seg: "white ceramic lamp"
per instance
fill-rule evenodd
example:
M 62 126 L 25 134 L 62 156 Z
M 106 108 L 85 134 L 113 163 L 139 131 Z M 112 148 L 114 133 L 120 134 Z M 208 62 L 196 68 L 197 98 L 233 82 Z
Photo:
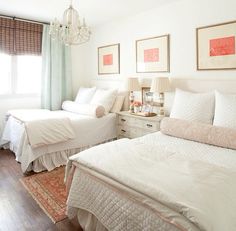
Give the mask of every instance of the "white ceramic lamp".
M 134 96 L 133 92 L 136 91 L 140 91 L 140 85 L 138 79 L 139 78 L 130 77 L 132 78 L 128 78 L 127 81 L 127 90 L 130 91 L 130 112 L 134 112 L 134 109 L 132 104 L 134 101 Z
M 152 81 L 151 87 L 150 91 L 154 93 L 159 93 L 159 98 L 160 108 L 158 116 L 163 116 L 165 115 L 164 104 L 164 92 L 166 92 L 170 91 L 170 82 L 168 78 L 154 78 Z

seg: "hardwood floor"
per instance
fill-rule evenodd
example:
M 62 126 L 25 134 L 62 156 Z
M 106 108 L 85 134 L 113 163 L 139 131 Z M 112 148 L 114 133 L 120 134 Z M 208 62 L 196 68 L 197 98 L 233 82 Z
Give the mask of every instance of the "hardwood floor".
M 15 161 L 15 157 L 13 153 L 8 150 L 0 150 L 0 231 L 39 231 L 59 231 L 57 230 L 66 231 L 81 230 L 77 225 L 66 219 L 56 224 L 53 223 L 33 199 L 29 193 L 25 189 L 20 182 L 19 179 L 23 177 L 23 174 L 20 168 L 20 164 Z

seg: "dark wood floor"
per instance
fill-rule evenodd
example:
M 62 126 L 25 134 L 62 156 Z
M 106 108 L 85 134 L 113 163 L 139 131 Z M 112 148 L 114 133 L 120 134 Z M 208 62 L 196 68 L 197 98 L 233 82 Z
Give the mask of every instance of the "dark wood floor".
M 22 170 L 21 172 L 20 165 L 15 160 L 14 154 L 7 150 L 0 150 L 0 231 L 23 231 L 27 230 L 32 231 L 52 231 L 61 230 L 65 231 L 76 230 L 81 230 L 77 225 L 66 219 L 56 224 L 54 224 L 32 198 L 31 196 L 25 189 L 20 182 L 19 179 L 23 177 Z

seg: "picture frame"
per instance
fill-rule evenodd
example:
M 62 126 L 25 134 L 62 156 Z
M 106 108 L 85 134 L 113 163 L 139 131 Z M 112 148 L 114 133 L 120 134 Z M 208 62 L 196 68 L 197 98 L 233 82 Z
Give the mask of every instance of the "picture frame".
M 229 70 L 236 69 L 236 20 L 228 22 L 196 28 L 196 36 L 197 70 Z
M 120 74 L 120 44 L 118 43 L 119 44 L 115 44 L 104 46 L 98 47 L 98 75 L 115 74 Z
M 171 37 L 167 34 L 168 35 L 164 35 L 137 40 L 136 41 L 136 72 L 139 73 L 148 73 L 165 72 L 169 72 L 170 70 L 170 54 L 169 37 Z

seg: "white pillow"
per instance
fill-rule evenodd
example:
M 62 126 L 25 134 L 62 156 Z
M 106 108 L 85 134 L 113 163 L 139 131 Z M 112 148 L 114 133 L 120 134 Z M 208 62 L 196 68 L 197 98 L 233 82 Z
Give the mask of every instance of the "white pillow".
M 116 98 L 114 103 L 110 111 L 110 112 L 115 113 L 120 112 L 122 108 L 124 102 L 125 96 L 123 95 L 118 95 Z
M 86 88 L 82 87 L 80 88 L 79 89 L 79 90 L 75 99 L 75 102 L 81 104 L 85 104 L 90 103 L 90 102 L 92 98 L 95 93 L 96 89 L 96 87 L 90 88 Z
M 99 105 L 83 104 L 79 104 L 75 102 L 71 101 L 64 101 L 62 105 L 62 109 L 66 111 L 67 111 L 83 115 L 85 115 L 99 118 L 103 116 L 104 116 L 105 112 L 105 108 L 104 107 Z
M 101 105 L 105 108 L 105 112 L 108 113 L 112 107 L 114 102 L 117 95 L 117 90 L 111 90 L 97 89 L 90 103 L 91 104 L 97 105 Z
M 236 95 L 223 94 L 217 91 L 215 91 L 215 114 L 214 121 L 213 125 L 217 126 L 226 127 L 234 129 L 236 129 Z
M 214 94 L 213 92 L 207 93 L 194 93 L 185 91 L 178 89 L 176 89 L 176 90 L 173 107 L 172 108 L 170 116 L 172 118 L 182 119 L 190 121 L 200 122 L 210 124 L 212 124 L 212 122 L 214 114 Z

